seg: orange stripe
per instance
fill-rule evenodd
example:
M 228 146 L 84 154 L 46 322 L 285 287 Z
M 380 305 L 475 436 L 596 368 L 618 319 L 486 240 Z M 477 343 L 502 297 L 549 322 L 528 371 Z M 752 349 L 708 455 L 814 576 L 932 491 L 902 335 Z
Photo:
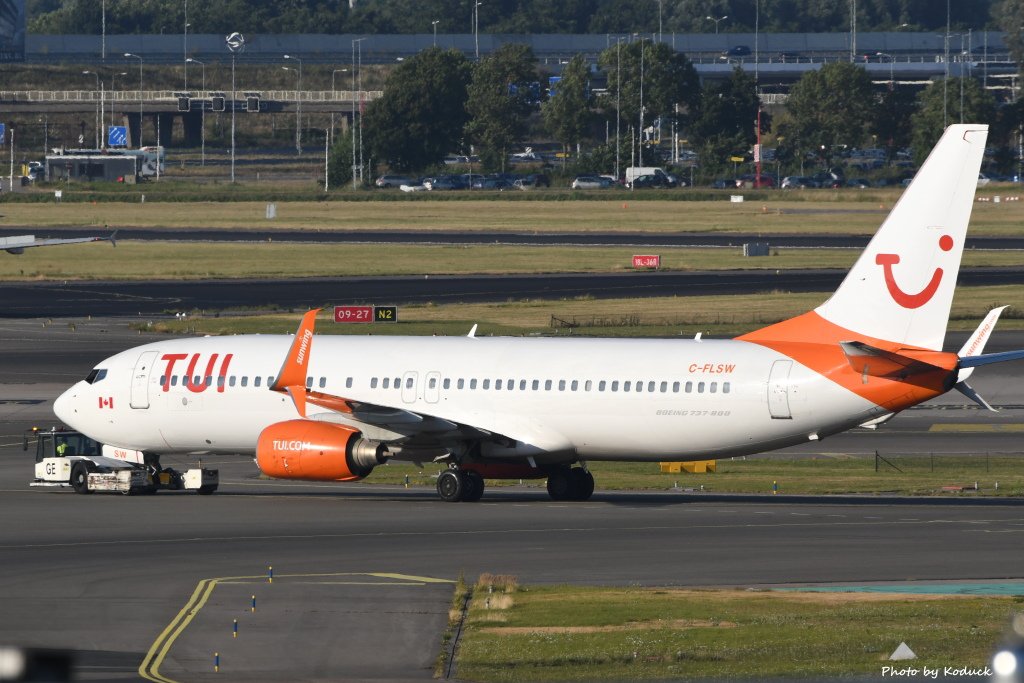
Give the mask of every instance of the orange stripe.
M 812 311 L 780 323 L 740 336 L 737 340 L 754 343 L 776 351 L 802 364 L 848 390 L 889 411 L 896 412 L 943 394 L 950 389 L 955 381 L 958 355 L 883 340 L 852 332 L 828 321 Z M 857 372 L 851 365 L 839 344 L 844 341 L 860 341 L 884 350 L 899 354 L 937 367 L 936 371 L 913 374 L 903 379 L 896 377 L 876 377 Z

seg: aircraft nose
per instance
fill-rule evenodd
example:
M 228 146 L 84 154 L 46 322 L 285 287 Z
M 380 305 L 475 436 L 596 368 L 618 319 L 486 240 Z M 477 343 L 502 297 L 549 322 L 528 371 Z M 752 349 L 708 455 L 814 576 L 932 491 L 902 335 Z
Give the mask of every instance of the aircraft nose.
M 73 427 L 77 420 L 77 405 L 78 386 L 73 386 L 64 392 L 54 401 L 53 410 L 59 421 L 65 425 Z

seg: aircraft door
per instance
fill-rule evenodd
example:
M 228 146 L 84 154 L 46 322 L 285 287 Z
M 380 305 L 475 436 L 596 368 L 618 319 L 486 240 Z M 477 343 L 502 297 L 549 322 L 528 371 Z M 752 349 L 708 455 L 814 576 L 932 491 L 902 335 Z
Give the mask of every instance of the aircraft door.
M 134 367 L 132 378 L 130 400 L 130 407 L 134 409 L 149 409 L 148 383 L 151 369 L 158 353 L 157 351 L 148 351 L 141 354 Z
M 437 403 L 439 400 L 440 387 L 441 381 L 439 372 L 433 371 L 428 373 L 425 378 L 426 383 L 424 393 L 425 400 L 429 403 Z
M 408 403 L 413 403 L 416 401 L 417 391 L 417 386 L 416 388 L 418 373 L 410 371 L 403 374 L 401 393 L 403 402 Z
M 770 373 L 767 389 L 767 395 L 770 414 L 773 419 L 792 419 L 789 401 L 789 376 L 792 369 L 793 361 L 789 360 L 778 360 L 773 363 Z

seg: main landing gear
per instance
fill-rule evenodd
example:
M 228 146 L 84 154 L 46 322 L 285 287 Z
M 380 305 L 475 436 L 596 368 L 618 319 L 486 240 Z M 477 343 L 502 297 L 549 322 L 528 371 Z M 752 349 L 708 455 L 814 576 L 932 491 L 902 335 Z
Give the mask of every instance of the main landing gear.
M 584 501 L 590 498 L 594 490 L 595 483 L 592 474 L 581 467 L 559 467 L 549 473 L 547 481 L 547 490 L 552 500 L 559 501 Z
M 552 501 L 584 501 L 590 498 L 594 490 L 594 477 L 582 467 L 557 466 L 549 470 L 547 478 L 547 489 Z M 483 494 L 485 485 L 483 475 L 473 470 L 451 468 L 442 472 L 437 478 L 437 491 L 442 500 L 449 502 L 478 502 Z

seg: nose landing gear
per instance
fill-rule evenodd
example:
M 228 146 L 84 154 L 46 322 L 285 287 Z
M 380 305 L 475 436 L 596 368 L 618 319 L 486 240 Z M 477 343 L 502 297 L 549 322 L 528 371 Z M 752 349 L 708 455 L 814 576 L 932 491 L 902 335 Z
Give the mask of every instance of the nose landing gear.
M 590 498 L 594 490 L 594 479 L 591 473 L 581 467 L 560 467 L 553 470 L 549 475 L 547 481 L 547 490 L 552 500 L 559 501 L 584 501 Z

